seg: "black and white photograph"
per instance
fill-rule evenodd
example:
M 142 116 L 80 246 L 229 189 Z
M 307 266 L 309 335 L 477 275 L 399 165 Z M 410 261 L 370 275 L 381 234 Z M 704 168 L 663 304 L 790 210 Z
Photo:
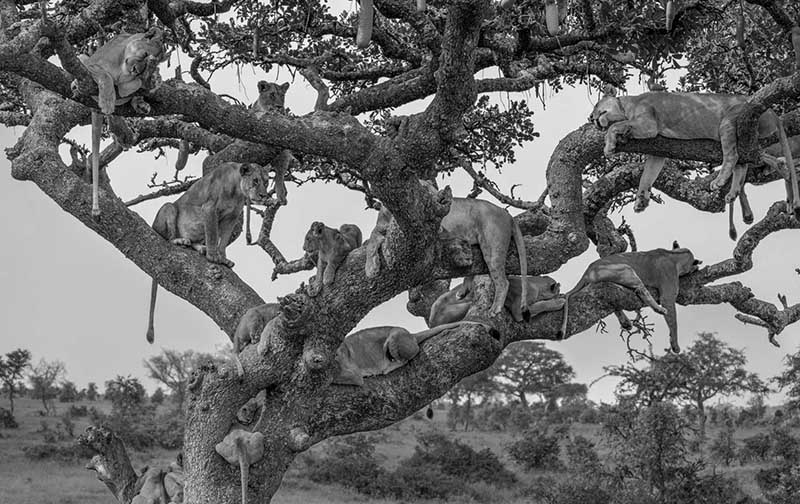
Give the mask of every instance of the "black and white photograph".
M 800 0 L 0 0 L 0 450 L 0 504 L 800 504 Z

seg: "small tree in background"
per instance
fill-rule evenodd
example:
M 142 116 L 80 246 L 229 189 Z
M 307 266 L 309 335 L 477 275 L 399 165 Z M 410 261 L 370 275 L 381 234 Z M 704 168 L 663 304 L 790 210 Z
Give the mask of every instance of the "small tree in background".
M 95 401 L 99 398 L 99 393 L 97 389 L 97 386 L 95 382 L 89 382 L 86 389 L 86 399 L 90 401 Z
M 58 380 L 62 379 L 66 371 L 64 363 L 60 361 L 55 361 L 49 362 L 41 359 L 38 364 L 31 369 L 28 377 L 32 387 L 32 393 L 33 397 L 41 400 L 46 414 L 50 414 L 55 411 L 55 407 L 51 401 L 58 395 L 58 389 L 55 385 Z
M 737 446 L 734 438 L 735 430 L 734 421 L 728 414 L 725 419 L 723 428 L 719 432 L 713 441 L 710 448 L 710 454 L 713 459 L 720 461 L 727 467 L 736 458 L 737 452 Z
M 192 350 L 182 352 L 175 350 L 163 349 L 161 354 L 151 357 L 143 362 L 149 373 L 149 377 L 164 385 L 171 393 L 172 397 L 178 408 L 182 408 L 184 402 L 186 385 L 193 372 L 199 369 L 202 364 L 211 362 L 219 364 L 225 361 L 221 357 L 217 357 L 207 353 L 196 352 Z
M 119 375 L 112 380 L 105 382 L 105 395 L 106 399 L 111 401 L 113 410 L 123 412 L 138 409 L 143 405 L 145 401 L 146 393 L 144 388 L 137 378 L 128 376 L 126 377 Z
M 635 399 L 638 403 L 646 405 L 673 399 L 692 405 L 696 409 L 698 426 L 698 439 L 705 440 L 705 425 L 706 421 L 705 404 L 714 397 L 736 395 L 746 392 L 761 394 L 770 391 L 757 374 L 747 372 L 745 367 L 747 360 L 742 350 L 735 349 L 715 337 L 714 333 L 702 332 L 690 348 L 679 354 L 667 354 L 662 357 L 657 357 L 650 355 L 639 355 L 647 361 L 647 366 L 639 367 L 635 360 L 622 366 L 612 366 L 605 368 L 608 374 L 622 379 L 618 387 L 619 392 Z
M 165 398 L 165 395 L 163 390 L 160 387 L 156 388 L 156 389 L 151 396 L 150 401 L 153 404 L 158 405 L 162 404 Z
M 473 405 L 482 403 L 497 392 L 497 383 L 493 380 L 495 368 L 491 367 L 463 379 L 446 394 L 452 403 L 448 412 L 448 425 L 454 431 L 460 422 L 466 432 L 468 430 L 473 419 Z
M 31 356 L 30 350 L 18 349 L 6 354 L 5 359 L 0 355 L 0 380 L 5 391 L 8 395 L 11 413 L 14 413 L 14 397 L 19 394 L 24 371 L 30 366 Z
M 68 380 L 62 382 L 60 387 L 58 396 L 59 402 L 74 402 L 78 400 L 79 394 L 75 384 Z
M 519 341 L 504 351 L 494 364 L 497 388 L 500 392 L 518 399 L 523 406 L 529 407 L 528 395 L 538 396 L 545 404 L 548 411 L 558 409 L 557 399 L 565 396 L 579 394 L 586 391 L 585 385 L 571 384 L 571 380 L 575 377 L 574 369 L 565 361 L 561 352 L 547 348 L 542 342 L 528 341 Z M 565 385 L 578 385 L 577 389 Z
M 784 358 L 785 370 L 780 374 L 772 379 L 778 385 L 781 390 L 785 390 L 787 397 L 786 408 L 791 411 L 795 412 L 800 411 L 800 347 L 794 354 L 788 355 Z

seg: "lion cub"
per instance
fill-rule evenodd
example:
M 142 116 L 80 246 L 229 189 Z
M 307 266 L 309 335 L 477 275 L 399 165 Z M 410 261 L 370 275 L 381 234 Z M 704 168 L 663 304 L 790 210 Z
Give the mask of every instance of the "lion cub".
M 246 202 L 266 202 L 268 194 L 269 173 L 267 169 L 256 164 L 227 162 L 222 164 L 201 178 L 174 202 L 164 204 L 157 213 L 152 226 L 157 233 L 174 244 L 192 248 L 205 255 L 208 261 L 230 267 L 235 264 L 226 257 L 225 249 L 231 243 L 235 224 L 243 219 L 243 208 Z M 153 344 L 154 338 L 153 319 L 158 285 L 154 278 L 152 285 L 147 341 Z
M 314 222 L 305 236 L 303 250 L 310 256 L 316 253 L 317 257 L 317 271 L 314 282 L 310 287 L 309 293 L 312 297 L 318 294 L 323 285 L 327 286 L 333 284 L 336 271 L 350 251 L 360 247 L 362 242 L 362 233 L 359 227 L 352 224 L 344 224 L 337 230 L 326 226 L 321 222 Z

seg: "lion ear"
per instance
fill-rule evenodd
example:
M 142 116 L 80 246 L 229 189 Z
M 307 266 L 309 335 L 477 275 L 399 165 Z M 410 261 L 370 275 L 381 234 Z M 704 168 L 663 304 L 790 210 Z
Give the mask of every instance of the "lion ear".
M 693 261 L 693 265 L 699 265 L 703 263 L 703 261 L 701 260 L 696 259 Z
M 249 163 L 241 163 L 239 167 L 239 169 L 240 175 L 244 176 L 250 173 L 251 171 L 251 167 Z
M 677 240 L 675 240 L 674 242 L 673 240 L 672 250 L 680 248 L 680 246 Z
M 280 85 L 280 87 L 285 93 L 288 89 L 290 84 L 288 83 L 290 82 L 283 83 L 285 84 Z
M 617 94 L 617 88 L 610 84 L 606 84 L 603 88 L 603 93 L 604 97 L 615 97 Z

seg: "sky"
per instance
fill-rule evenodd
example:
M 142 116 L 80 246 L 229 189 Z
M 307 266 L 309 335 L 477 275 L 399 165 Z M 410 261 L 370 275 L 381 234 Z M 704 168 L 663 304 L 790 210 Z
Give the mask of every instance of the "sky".
M 82 388 L 91 381 L 101 384 L 117 375 L 139 376 L 151 391 L 157 384 L 146 377 L 143 361 L 167 348 L 213 352 L 230 341 L 215 323 L 189 303 L 159 288 L 155 319 L 156 342 L 151 346 L 145 339 L 151 279 L 110 244 L 61 209 L 32 183 L 12 180 L 9 161 L 3 156 L 0 160 L 0 234 L 4 239 L 0 254 L 0 355 L 21 347 L 31 350 L 35 359 L 64 361 L 68 378 Z M 598 97 L 583 87 L 567 88 L 555 95 L 547 94 L 544 105 L 532 93 L 494 94 L 492 100 L 506 105 L 509 99 L 527 99 L 539 137 L 517 149 L 517 163 L 489 175 L 506 194 L 517 183 L 516 196 L 535 201 L 546 187 L 545 170 L 550 156 L 560 139 L 584 123 Z M 671 246 L 675 238 L 708 265 L 729 257 L 735 244 L 727 236 L 727 215 L 704 213 L 666 197 L 663 206 L 654 202 L 640 215 L 628 208 L 611 217 L 618 225 L 623 215 L 634 229 L 640 250 Z M 289 205 L 278 212 L 272 235 L 274 242 L 288 259 L 301 257 L 304 234 L 312 222 L 318 219 L 335 228 L 344 223 L 357 224 L 368 237 L 378 213 L 365 208 L 363 196 L 334 185 L 320 183 L 288 188 Z M 681 348 L 688 348 L 699 331 L 711 331 L 747 355 L 750 370 L 768 379 L 781 371 L 783 358 L 800 347 L 799 326 L 790 326 L 778 338 L 782 348 L 770 346 L 764 329 L 740 324 L 729 305 L 677 307 Z M 741 280 L 761 299 L 776 301 L 778 292 L 786 295 L 790 304 L 800 301 L 800 278 L 796 272 L 800 232 L 781 231 L 764 240 L 755 253 L 752 271 L 724 281 Z M 546 342 L 547 346 L 563 353 L 575 370 L 577 382 L 591 383 L 603 376 L 603 367 L 626 361 L 626 345 L 618 336 L 619 326 L 613 315 L 607 318 L 608 331 L 605 335 L 591 329 L 562 342 Z M 268 302 L 295 290 L 313 271 L 284 275 L 271 282 L 272 261 L 260 248 L 246 246 L 242 237 L 228 248 L 228 257 L 236 263 L 234 270 Z M 177 150 L 155 161 L 152 154 L 136 154 L 133 149 L 119 157 L 108 170 L 114 187 L 123 201 L 148 192 L 146 185 L 155 171 L 161 179 L 171 177 Z M 210 81 L 214 92 L 227 93 L 249 104 L 256 98 L 255 82 L 264 79 L 280 83 L 292 80 L 286 70 L 269 73 L 245 66 L 239 71 L 218 72 Z M 425 328 L 424 321 L 405 311 L 406 292 L 372 310 L 356 329 L 393 324 L 416 332 Z M 572 287 L 590 262 L 598 258 L 593 247 L 550 275 L 561 283 L 563 292 Z M 296 115 L 311 112 L 316 94 L 299 75 L 288 90 L 286 106 Z M 757 221 L 765 214 L 771 203 L 784 197 L 783 183 L 775 182 L 767 186 L 747 188 Z M 603 378 L 591 385 L 588 397 L 595 401 L 612 401 L 615 383 L 611 378 Z M 668 347 L 668 331 L 662 318 L 646 308 L 648 320 L 655 323 L 654 348 L 660 350 Z M 452 185 L 454 195 L 465 196 L 472 185 L 467 176 L 461 173 L 440 182 Z M 148 223 L 167 198 L 132 206 Z M 25 128 L 0 128 L 0 148 L 10 148 Z M 200 176 L 203 154 L 189 157 L 187 172 Z M 89 146 L 89 127 L 76 128 L 69 136 Z M 646 91 L 645 86 L 633 78 L 627 90 L 630 95 Z M 400 115 L 419 111 L 428 100 L 398 109 Z M 497 69 L 486 69 L 476 77 L 498 77 Z M 779 403 L 783 396 L 774 393 L 767 402 Z M 162 64 L 161 73 L 165 78 L 174 71 Z M 257 230 L 260 223 L 256 216 L 251 228 Z M 62 155 L 68 163 L 67 149 L 62 147 Z M 747 228 L 738 221 L 740 234 Z

